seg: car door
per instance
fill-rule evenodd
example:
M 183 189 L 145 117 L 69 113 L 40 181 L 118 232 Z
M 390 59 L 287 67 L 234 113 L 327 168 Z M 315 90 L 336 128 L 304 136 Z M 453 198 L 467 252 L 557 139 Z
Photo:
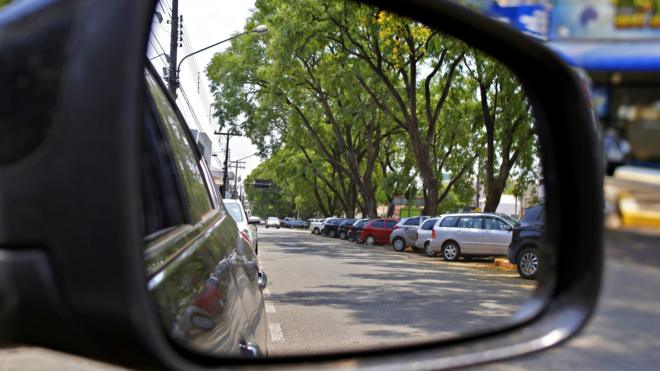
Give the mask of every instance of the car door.
M 417 234 L 417 230 L 419 226 L 420 222 L 420 217 L 415 217 L 407 220 L 405 222 L 401 227 L 404 229 L 404 235 L 407 245 L 415 243 Z
M 485 253 L 495 255 L 506 255 L 508 247 L 511 241 L 512 235 L 512 227 L 499 218 L 493 217 L 485 217 L 483 221 L 483 228 L 482 249 Z
M 250 324 L 236 279 L 235 257 L 239 236 L 236 224 L 221 205 L 218 197 L 213 188 L 205 182 L 203 169 L 204 163 L 195 149 L 183 122 L 160 85 L 151 73 L 147 71 L 146 80 L 150 110 L 147 122 L 149 136 L 145 135 L 155 146 L 152 151 L 162 158 L 161 167 L 165 176 L 173 178 L 172 187 L 178 191 L 178 199 L 164 199 L 163 210 L 177 203 L 182 211 L 181 223 L 160 231 L 152 232 L 146 239 L 145 259 L 147 264 L 148 285 L 161 315 L 161 319 L 173 338 L 183 344 L 194 346 L 211 354 L 241 354 L 246 337 L 252 336 L 255 331 L 254 326 Z M 152 179 L 155 185 L 163 182 Z M 163 199 L 158 197 L 148 197 L 154 200 Z
M 459 220 L 457 225 L 458 229 L 457 237 L 460 248 L 462 254 L 482 254 L 481 248 L 482 240 L 482 217 L 478 216 L 462 216 Z

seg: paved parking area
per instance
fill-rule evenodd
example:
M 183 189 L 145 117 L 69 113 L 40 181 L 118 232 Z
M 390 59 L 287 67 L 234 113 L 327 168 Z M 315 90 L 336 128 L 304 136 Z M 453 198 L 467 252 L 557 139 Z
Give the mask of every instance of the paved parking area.
M 367 348 L 454 336 L 461 333 L 502 325 L 514 315 L 529 296 L 536 282 L 520 279 L 515 271 L 494 268 L 492 261 L 481 261 L 450 263 L 418 253 L 396 253 L 388 246 L 369 246 L 313 235 L 306 231 L 282 229 L 278 230 L 260 228 L 260 258 L 263 268 L 269 274 L 269 285 L 266 295 L 270 335 L 269 349 L 273 355 Z

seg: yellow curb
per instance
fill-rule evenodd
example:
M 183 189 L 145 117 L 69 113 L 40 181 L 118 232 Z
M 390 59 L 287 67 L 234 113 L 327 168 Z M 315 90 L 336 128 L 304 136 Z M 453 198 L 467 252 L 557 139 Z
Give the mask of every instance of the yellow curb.
M 628 227 L 651 228 L 660 228 L 660 212 L 651 210 L 645 210 L 641 209 L 635 199 L 626 193 L 622 193 L 619 198 L 618 206 L 621 217 L 621 222 L 623 226 Z
M 515 270 L 516 268 L 516 264 L 513 264 L 508 261 L 508 259 L 504 258 L 496 258 L 494 261 L 494 266 L 495 266 L 507 269 L 511 269 Z

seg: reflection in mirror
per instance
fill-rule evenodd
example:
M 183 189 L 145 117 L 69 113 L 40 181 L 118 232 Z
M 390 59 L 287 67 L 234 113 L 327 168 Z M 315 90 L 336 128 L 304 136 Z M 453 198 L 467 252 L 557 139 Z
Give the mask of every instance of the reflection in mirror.
M 531 108 L 518 78 L 501 63 L 460 41 L 419 23 L 378 8 L 340 0 L 262 0 L 252 4 L 220 5 L 213 2 L 163 1 L 158 6 L 147 53 L 148 105 L 146 109 L 143 202 L 148 283 L 168 334 L 179 343 L 195 351 L 221 356 L 271 356 L 369 349 L 457 337 L 468 333 L 491 330 L 515 323 L 535 288 L 547 251 L 541 252 L 544 226 L 543 179 Z M 206 14 L 230 14 L 234 29 L 224 28 Z M 167 106 L 177 102 L 178 115 Z M 180 134 L 187 124 L 190 135 Z

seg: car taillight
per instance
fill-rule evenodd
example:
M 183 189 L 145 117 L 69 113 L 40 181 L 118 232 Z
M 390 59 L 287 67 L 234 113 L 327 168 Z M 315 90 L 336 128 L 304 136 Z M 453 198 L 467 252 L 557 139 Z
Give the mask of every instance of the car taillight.
M 433 228 L 431 236 L 433 240 L 434 239 L 436 238 L 436 232 Z

